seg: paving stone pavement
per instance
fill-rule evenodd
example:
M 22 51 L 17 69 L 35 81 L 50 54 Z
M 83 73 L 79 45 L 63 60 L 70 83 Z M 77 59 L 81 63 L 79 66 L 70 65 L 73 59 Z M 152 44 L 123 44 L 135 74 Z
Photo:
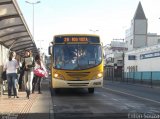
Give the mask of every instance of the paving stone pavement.
M 42 82 L 42 94 L 38 94 L 37 91 L 33 94 L 31 94 L 29 100 L 26 96 L 26 92 L 24 91 L 19 92 L 18 94 L 19 98 L 14 98 L 13 96 L 10 98 L 9 99 L 6 91 L 4 94 L 5 95 L 0 96 L 0 119 L 8 119 L 12 117 L 12 118 L 17 119 L 28 119 L 35 118 L 44 119 L 48 119 L 49 117 L 49 113 L 51 102 L 51 97 L 49 88 L 49 84 L 48 80 L 46 80 Z

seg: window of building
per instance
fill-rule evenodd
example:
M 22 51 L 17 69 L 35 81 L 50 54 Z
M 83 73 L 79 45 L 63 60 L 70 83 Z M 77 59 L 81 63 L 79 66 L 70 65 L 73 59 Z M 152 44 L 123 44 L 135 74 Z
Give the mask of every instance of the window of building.
M 135 72 L 139 71 L 138 70 L 138 66 L 135 66 Z
M 129 65 L 129 72 L 131 72 L 131 67 Z
M 133 72 L 133 66 L 131 66 L 131 72 Z
M 135 66 L 131 67 L 133 68 L 133 71 L 131 72 L 135 72 Z
M 114 58 L 111 58 L 111 61 L 114 62 Z
M 128 60 L 136 60 L 136 56 L 134 55 L 128 55 Z
M 158 44 L 160 44 L 160 39 L 158 39 Z
M 117 60 L 117 64 L 120 65 L 124 64 L 123 63 L 123 61 L 121 60 Z

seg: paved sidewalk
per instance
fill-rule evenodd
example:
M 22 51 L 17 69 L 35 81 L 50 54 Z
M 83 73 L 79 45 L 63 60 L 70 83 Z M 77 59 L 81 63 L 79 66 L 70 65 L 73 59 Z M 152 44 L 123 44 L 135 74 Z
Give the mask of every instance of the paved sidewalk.
M 51 101 L 51 96 L 49 88 L 49 79 L 45 79 L 47 80 L 43 80 L 42 85 L 42 94 L 38 94 L 36 90 L 35 93 L 30 95 L 30 99 L 27 99 L 26 96 L 26 92 L 24 91 L 18 93 L 19 98 L 13 98 L 13 95 L 9 100 L 7 93 L 6 93 L 2 96 L 0 96 L 0 119 L 12 119 L 10 118 L 19 119 L 49 119 L 50 117 L 50 108 L 52 104 Z

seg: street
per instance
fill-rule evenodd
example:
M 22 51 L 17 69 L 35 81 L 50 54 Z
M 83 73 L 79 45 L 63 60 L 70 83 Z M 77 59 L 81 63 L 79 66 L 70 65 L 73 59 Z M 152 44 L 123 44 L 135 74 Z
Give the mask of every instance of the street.
M 53 108 L 54 118 L 57 119 L 65 118 L 66 119 L 82 119 L 80 118 L 87 119 L 91 118 L 94 119 L 100 118 L 109 119 L 119 119 L 132 118 L 136 118 L 140 117 L 145 118 L 153 116 L 155 116 L 159 117 L 160 108 L 160 93 L 158 88 L 156 89 L 151 88 L 139 85 L 127 84 L 128 83 L 118 82 L 107 82 L 105 79 L 104 83 L 104 87 L 102 88 L 98 88 L 96 89 L 94 94 L 89 94 L 87 90 L 88 89 L 63 89 L 57 94 L 56 95 L 53 91 L 52 94 Z

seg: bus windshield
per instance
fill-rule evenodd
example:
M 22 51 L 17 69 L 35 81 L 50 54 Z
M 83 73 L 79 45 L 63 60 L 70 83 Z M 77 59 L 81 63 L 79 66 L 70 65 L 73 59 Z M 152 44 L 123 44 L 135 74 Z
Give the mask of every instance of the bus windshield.
M 88 44 L 69 44 L 65 45 L 55 45 L 53 49 L 54 49 L 54 68 L 66 70 L 80 70 L 89 68 L 94 67 L 100 64 L 102 60 L 102 53 L 101 46 L 97 44 L 98 45 Z

